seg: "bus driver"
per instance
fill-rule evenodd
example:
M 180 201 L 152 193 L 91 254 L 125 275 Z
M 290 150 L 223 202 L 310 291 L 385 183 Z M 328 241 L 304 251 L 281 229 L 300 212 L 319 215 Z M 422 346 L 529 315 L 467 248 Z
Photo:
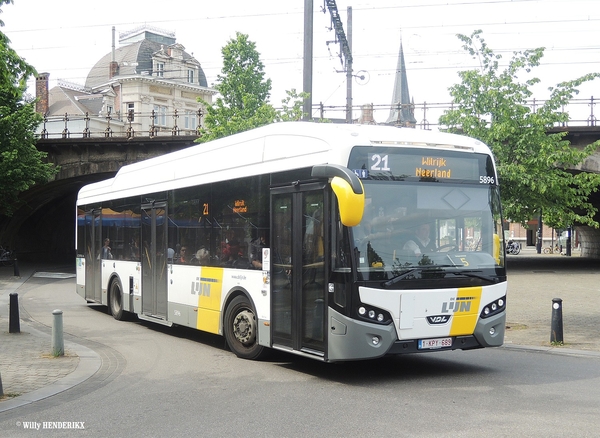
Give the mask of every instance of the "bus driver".
M 413 238 L 407 241 L 404 245 L 403 249 L 412 253 L 417 256 L 419 256 L 424 253 L 436 251 L 436 246 L 434 241 L 430 237 L 430 223 L 422 223 L 415 229 Z

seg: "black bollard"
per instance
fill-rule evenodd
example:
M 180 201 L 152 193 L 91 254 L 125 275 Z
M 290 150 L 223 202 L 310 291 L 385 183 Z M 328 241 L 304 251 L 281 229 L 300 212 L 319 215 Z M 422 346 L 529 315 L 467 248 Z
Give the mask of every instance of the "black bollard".
M 18 260 L 17 262 L 16 254 L 13 260 L 13 275 L 16 277 L 20 277 L 20 273 L 18 265 Z
M 563 344 L 563 328 L 562 305 L 562 299 L 558 298 L 552 299 L 552 310 L 551 333 L 551 344 Z
M 19 307 L 18 302 L 18 293 L 9 293 L 9 305 L 10 309 L 9 314 L 9 333 L 20 333 Z

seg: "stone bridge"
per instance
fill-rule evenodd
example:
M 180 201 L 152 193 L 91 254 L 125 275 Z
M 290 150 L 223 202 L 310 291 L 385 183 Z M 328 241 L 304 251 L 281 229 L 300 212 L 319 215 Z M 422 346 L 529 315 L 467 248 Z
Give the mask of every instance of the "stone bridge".
M 75 203 L 78 190 L 86 184 L 112 177 L 122 166 L 193 145 L 197 135 L 171 135 L 153 136 L 146 134 L 146 136 L 131 137 L 123 136 L 88 138 L 43 138 L 38 141 L 38 149 L 48 153 L 48 160 L 61 168 L 54 181 L 34 188 L 21 195 L 25 205 L 10 218 L 0 217 L 0 243 L 17 251 L 20 260 L 62 260 L 72 263 L 74 255 Z M 553 131 L 567 130 L 569 139 L 575 147 L 582 147 L 600 138 L 600 127 L 594 126 L 557 127 Z M 582 255 L 600 257 L 600 230 L 576 226 L 582 247 Z M 588 158 L 578 171 L 600 173 L 600 152 Z M 592 203 L 600 208 L 600 194 L 595 194 Z
M 37 148 L 48 153 L 48 160 L 61 168 L 55 180 L 47 184 L 34 187 L 21 195 L 24 205 L 10 218 L 0 216 L 0 243 L 16 251 L 18 259 L 23 260 L 41 261 L 46 260 L 73 262 L 75 241 L 75 209 L 77 193 L 81 187 L 87 184 L 113 177 L 122 166 L 188 147 L 193 144 L 198 135 L 176 135 L 172 136 L 139 137 L 65 138 L 51 138 L 39 139 Z
M 570 141 L 572 146 L 582 148 L 600 139 L 600 126 L 596 126 L 595 119 L 593 119 L 589 126 L 557 127 L 548 132 L 568 132 L 566 138 Z M 589 257 L 600 258 L 600 229 L 592 228 L 588 226 L 574 226 L 575 229 L 578 233 L 581 246 L 581 255 Z M 596 153 L 588 157 L 576 170 L 585 172 L 600 173 L 600 149 Z M 600 212 L 600 193 L 596 192 L 589 197 L 591 202 Z M 596 213 L 595 221 L 600 222 L 600 213 Z

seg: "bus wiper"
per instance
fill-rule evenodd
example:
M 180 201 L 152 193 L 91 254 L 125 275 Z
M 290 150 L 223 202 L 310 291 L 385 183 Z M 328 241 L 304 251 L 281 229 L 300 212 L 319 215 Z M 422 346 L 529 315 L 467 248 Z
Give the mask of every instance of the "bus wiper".
M 497 283 L 498 279 L 497 278 L 484 275 L 480 274 L 477 274 L 477 272 L 481 272 L 483 271 L 469 270 L 460 270 L 462 271 L 457 271 L 447 272 L 456 275 L 463 275 L 467 277 L 469 277 L 481 279 L 487 281 L 491 283 Z
M 418 268 L 413 268 L 383 283 L 384 286 L 387 287 L 391 286 L 407 277 L 413 273 L 425 269 L 422 267 L 416 267 Z
M 403 273 L 383 283 L 384 286 L 387 287 L 391 286 L 404 279 L 416 272 L 423 271 L 427 271 L 431 270 L 434 271 L 440 268 L 451 267 L 455 267 L 455 265 L 425 265 L 427 266 L 414 267 Z

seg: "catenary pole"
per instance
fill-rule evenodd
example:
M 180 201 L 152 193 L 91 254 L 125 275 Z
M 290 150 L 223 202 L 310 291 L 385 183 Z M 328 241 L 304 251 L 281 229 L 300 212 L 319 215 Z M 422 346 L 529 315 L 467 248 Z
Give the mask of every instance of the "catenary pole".
M 303 92 L 308 94 L 304 99 L 303 106 L 303 120 L 312 120 L 312 81 L 313 59 L 313 0 L 304 0 L 304 47 L 303 70 Z

